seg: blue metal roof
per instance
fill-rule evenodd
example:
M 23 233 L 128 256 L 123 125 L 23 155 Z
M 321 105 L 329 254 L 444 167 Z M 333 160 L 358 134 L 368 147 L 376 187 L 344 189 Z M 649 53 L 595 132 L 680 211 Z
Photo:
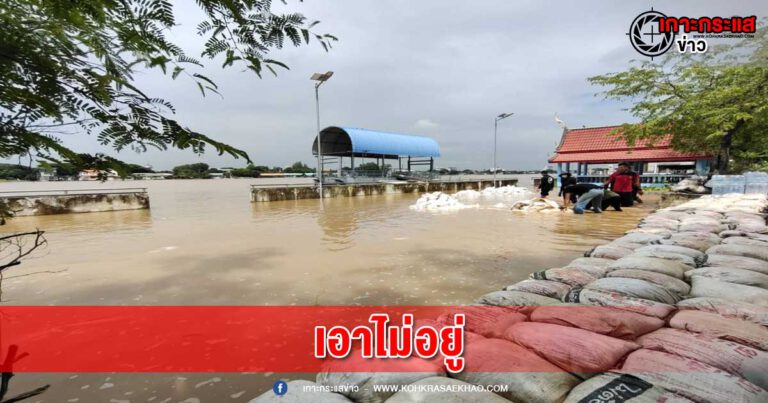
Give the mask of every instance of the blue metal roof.
M 359 128 L 343 127 L 327 127 L 321 131 L 323 138 L 323 151 L 325 155 L 326 144 L 331 142 L 338 143 L 332 138 L 327 138 L 343 133 L 347 135 L 351 143 L 351 150 L 343 150 L 354 154 L 387 155 L 422 157 L 440 157 L 440 152 L 438 144 L 435 140 L 427 137 L 385 132 Z M 316 140 L 312 151 L 316 150 Z M 328 148 L 334 148 L 330 143 Z

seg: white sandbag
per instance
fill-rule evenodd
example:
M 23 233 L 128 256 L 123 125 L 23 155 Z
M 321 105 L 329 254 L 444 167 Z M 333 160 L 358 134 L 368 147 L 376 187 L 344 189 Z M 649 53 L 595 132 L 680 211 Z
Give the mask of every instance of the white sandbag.
M 351 401 L 343 395 L 326 391 L 319 385 L 314 382 L 303 380 L 294 380 L 286 383 L 287 390 L 284 395 L 277 395 L 272 389 L 249 401 L 252 403 L 303 403 L 307 402 L 328 403 L 342 403 Z
M 477 303 L 485 305 L 502 306 L 529 306 L 552 305 L 561 304 L 559 300 L 531 293 L 516 291 L 496 291 L 484 295 L 477 299 Z
M 665 237 L 669 237 L 672 233 L 672 231 L 666 228 L 646 226 L 647 227 L 640 227 L 627 231 L 626 234 L 639 233 L 654 234 L 661 235 Z
M 588 289 L 596 290 L 606 292 L 616 292 L 626 296 L 655 301 L 667 304 L 675 304 L 680 300 L 680 296 L 660 286 L 644 280 L 629 278 L 609 278 L 598 279 L 584 287 Z
M 608 273 L 607 277 L 632 278 L 650 282 L 665 288 L 681 296 L 686 295 L 690 292 L 690 285 L 684 281 L 674 277 L 663 274 L 645 270 L 625 269 L 623 270 L 616 270 Z
M 589 289 L 572 289 L 563 300 L 564 302 L 577 303 L 587 305 L 612 307 L 664 319 L 675 310 L 674 306 L 654 301 L 631 297 L 613 292 L 605 292 Z
M 593 249 L 585 254 L 585 257 L 603 258 L 610 259 L 619 259 L 632 253 L 633 249 L 623 246 L 616 244 L 610 244 L 598 246 Z
M 723 267 L 706 267 L 689 271 L 685 273 L 686 279 L 689 279 L 693 276 L 699 276 L 717 279 L 721 281 L 752 286 L 764 288 L 768 288 L 768 275 L 749 270 Z
M 497 393 L 507 399 L 517 402 L 550 403 L 562 401 L 571 389 L 579 383 L 579 379 L 521 346 L 505 340 L 495 339 L 486 339 L 466 344 L 464 355 L 466 366 L 464 371 L 450 376 L 468 383 L 487 386 L 496 385 L 508 385 L 508 391 Z
M 535 280 L 529 279 L 517 283 L 504 288 L 505 291 L 519 291 L 532 293 L 560 300 L 570 291 L 571 286 L 557 281 L 543 280 Z
M 763 388 L 768 390 L 768 353 L 737 343 L 677 329 L 664 328 L 640 337 L 637 341 L 644 348 L 674 354 L 701 362 L 739 376 Z
M 656 234 L 638 233 L 630 233 L 632 234 L 627 234 L 613 241 L 612 243 L 620 244 L 624 243 L 637 244 L 648 244 L 659 241 L 665 238 L 664 236 Z
M 431 361 L 414 357 L 406 359 L 390 360 L 374 360 L 362 358 L 360 351 L 354 351 L 344 360 L 335 360 L 324 363 L 322 371 L 316 375 L 316 380 L 318 384 L 335 388 L 347 397 L 357 402 L 383 402 L 396 391 L 377 389 L 373 385 L 408 385 L 425 378 L 446 375 L 443 367 L 438 365 L 439 361 Z M 370 372 L 343 372 L 343 368 L 362 369 L 370 369 Z
M 596 279 L 599 278 L 605 277 L 606 272 L 606 268 L 602 267 L 592 266 L 572 266 L 568 265 L 563 267 L 563 269 L 571 269 L 583 272 Z M 593 259 L 591 258 L 583 258 L 586 259 Z
M 758 259 L 740 256 L 713 254 L 708 256 L 705 266 L 730 267 L 754 271 L 765 274 L 768 274 L 768 262 Z
M 576 304 L 538 307 L 530 315 L 531 321 L 565 326 L 569 326 L 612 337 L 631 340 L 639 336 L 656 330 L 664 326 L 664 321 L 658 318 L 616 308 L 600 306 L 587 306 Z
M 697 276 L 691 277 L 691 288 L 690 297 L 708 297 L 721 298 L 755 304 L 762 306 L 768 306 L 768 290 L 762 288 L 739 284 L 722 281 L 712 278 Z
M 572 286 L 582 286 L 595 280 L 595 277 L 582 270 L 566 268 L 553 268 L 551 269 L 535 272 L 530 275 L 530 278 L 540 280 L 547 280 L 560 282 Z
M 748 245 L 768 248 L 768 242 L 763 241 L 758 239 L 754 239 L 746 237 L 729 237 L 722 240 L 722 244 L 731 244 Z
M 716 313 L 722 316 L 731 317 L 749 321 L 768 327 L 768 307 L 759 306 L 759 305 L 719 298 L 705 297 L 697 297 L 680 301 L 677 305 L 678 309 L 697 310 Z
M 690 400 L 654 385 L 631 374 L 623 374 L 612 372 L 607 372 L 593 377 L 576 386 L 568 395 L 564 403 L 619 403 L 623 402 L 640 403 L 693 403 Z
M 719 223 L 714 225 L 710 224 L 698 223 L 690 223 L 688 224 L 682 224 L 678 227 L 679 231 L 692 232 L 707 232 L 711 233 L 716 234 L 724 230 L 728 229 L 728 227 Z
M 648 227 L 659 228 L 663 228 L 667 229 L 671 231 L 678 231 L 679 221 L 677 220 L 654 216 L 649 216 L 642 220 L 642 221 L 639 225 L 640 228 Z
M 692 310 L 682 310 L 674 314 L 669 321 L 669 326 L 678 329 L 685 330 L 696 333 L 702 333 L 709 336 L 739 343 L 765 351 L 768 350 L 768 328 L 756 324 L 751 322 L 738 319 L 724 317 L 714 313 Z
M 473 385 L 467 383 L 456 379 L 443 377 L 433 377 L 420 380 L 410 385 L 403 390 L 396 393 L 385 402 L 388 403 L 420 403 L 439 402 L 476 403 L 509 403 L 510 401 L 489 391 L 483 390 L 481 386 Z
M 706 256 L 704 252 L 699 251 L 695 249 L 680 246 L 672 245 L 649 245 L 635 250 L 635 253 L 646 251 L 658 252 L 671 253 L 679 254 L 688 256 L 692 258 L 698 262 L 703 262 L 706 260 Z
M 672 260 L 659 258 L 638 256 L 631 256 L 617 260 L 607 268 L 608 272 L 619 270 L 641 270 L 655 272 L 680 279 L 684 279 L 684 274 L 687 270 L 691 270 L 692 267 L 680 262 L 677 262 Z
M 635 351 L 628 356 L 622 367 L 621 373 L 630 373 L 653 384 L 698 402 L 758 403 L 768 401 L 768 392 L 746 380 L 709 365 L 690 359 L 666 353 L 645 349 Z
M 768 248 L 757 246 L 726 244 L 721 244 L 708 249 L 706 253 L 709 255 L 717 254 L 748 257 L 762 260 L 764 261 L 768 261 Z
M 736 229 L 742 231 L 752 233 L 759 233 L 763 234 L 768 233 L 768 225 L 767 227 L 763 221 L 763 223 L 755 222 L 746 222 L 737 224 Z
M 664 239 L 658 242 L 658 244 L 665 245 L 672 245 L 684 247 L 704 252 L 711 247 L 718 243 L 712 243 L 705 239 L 688 237 L 689 238 Z
M 633 350 L 640 348 L 636 343 L 595 333 L 582 329 L 545 323 L 523 322 L 509 327 L 504 334 L 504 338 L 529 349 L 566 371 L 573 373 L 580 373 L 591 374 L 604 372 L 612 368 L 620 359 Z
M 643 251 L 636 251 L 626 257 L 652 257 L 665 259 L 675 261 L 682 263 L 691 267 L 692 268 L 700 266 L 692 257 L 682 254 L 677 253 L 667 252 L 656 250 L 645 250 Z
M 721 237 L 716 234 L 709 233 L 703 232 L 679 232 L 671 234 L 668 239 L 672 240 L 683 239 L 696 239 L 706 241 L 714 245 L 719 244 L 721 239 Z

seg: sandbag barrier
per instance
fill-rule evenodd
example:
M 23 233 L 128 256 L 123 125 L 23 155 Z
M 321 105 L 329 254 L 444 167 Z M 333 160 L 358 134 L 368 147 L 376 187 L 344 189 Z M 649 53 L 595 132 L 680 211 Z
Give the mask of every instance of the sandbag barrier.
M 299 392 L 287 400 L 268 391 L 253 401 L 384 402 L 436 401 L 455 402 L 626 402 L 768 402 L 768 227 L 766 223 L 768 201 L 764 195 L 727 195 L 718 197 L 706 196 L 680 205 L 657 210 L 623 236 L 607 244 L 596 247 L 563 267 L 536 271 L 530 278 L 477 298 L 477 315 L 468 315 L 465 355 L 468 369 L 460 374 L 448 374 L 437 362 L 425 361 L 424 365 L 434 365 L 428 371 L 403 373 L 319 373 L 315 382 L 292 381 L 294 391 L 302 385 L 322 385 L 340 388 L 357 385 L 356 393 Z M 397 393 L 374 391 L 373 385 L 509 385 L 508 391 L 496 394 L 489 392 L 401 391 Z M 510 372 L 508 362 L 524 363 L 526 368 L 540 368 L 535 372 Z

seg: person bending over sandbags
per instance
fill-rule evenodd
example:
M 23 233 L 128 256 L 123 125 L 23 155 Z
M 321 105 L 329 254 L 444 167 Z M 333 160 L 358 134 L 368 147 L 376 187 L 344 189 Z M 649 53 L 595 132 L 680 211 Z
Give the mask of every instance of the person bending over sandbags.
M 579 214 L 583 214 L 588 205 L 592 204 L 592 210 L 596 213 L 601 213 L 602 211 L 601 207 L 604 192 L 600 186 L 592 184 L 582 183 L 566 187 L 563 191 L 563 201 L 564 209 L 567 209 L 570 202 L 575 202 L 573 209 L 574 213 Z

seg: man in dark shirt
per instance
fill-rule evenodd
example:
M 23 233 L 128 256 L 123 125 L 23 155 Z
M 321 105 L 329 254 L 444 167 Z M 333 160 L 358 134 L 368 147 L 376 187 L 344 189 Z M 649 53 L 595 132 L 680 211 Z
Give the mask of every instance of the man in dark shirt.
M 559 175 L 560 179 L 560 189 L 558 195 L 558 196 L 562 196 L 563 194 L 563 189 L 564 189 L 569 186 L 574 185 L 578 183 L 576 178 L 572 176 L 571 172 L 566 172 Z
M 582 183 L 568 186 L 563 189 L 563 202 L 564 208 L 568 208 L 570 202 L 575 202 L 573 209 L 574 213 L 579 214 L 583 214 L 588 205 L 591 203 L 593 211 L 598 214 L 602 212 L 601 206 L 604 192 L 601 186 L 587 183 Z
M 550 176 L 548 171 L 541 171 L 542 176 L 538 188 L 540 190 L 540 194 L 542 198 L 546 198 L 549 194 L 549 193 L 554 187 L 555 183 L 555 179 L 551 176 Z

